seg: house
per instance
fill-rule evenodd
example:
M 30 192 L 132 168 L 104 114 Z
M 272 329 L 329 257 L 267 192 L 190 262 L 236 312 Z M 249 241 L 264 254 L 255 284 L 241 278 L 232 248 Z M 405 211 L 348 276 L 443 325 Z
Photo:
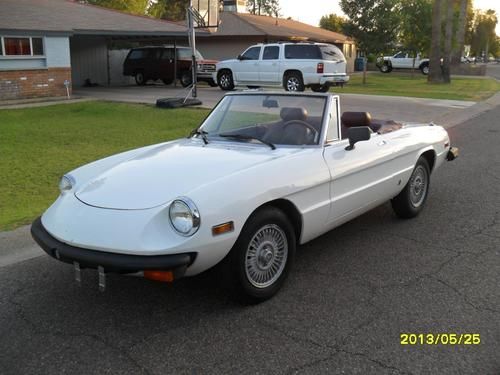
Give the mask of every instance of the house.
M 220 14 L 220 24 L 216 31 L 212 32 L 210 37 L 197 40 L 197 47 L 205 58 L 220 60 L 234 58 L 252 44 L 282 41 L 299 41 L 324 42 L 336 45 L 342 50 L 347 60 L 347 68 L 348 72 L 354 71 L 354 61 L 356 57 L 356 49 L 354 41 L 345 35 L 289 19 L 278 18 L 267 16 L 254 15 L 242 12 L 244 7 L 233 5 L 235 1 L 225 0 L 224 10 Z
M 187 32 L 186 27 L 175 23 L 142 16 L 135 16 L 116 11 L 69 0 L 1 0 L 0 15 L 0 100 L 32 98 L 50 96 L 65 96 L 72 87 L 84 85 L 86 81 L 102 85 L 110 84 L 111 76 L 108 51 L 111 45 L 119 43 L 162 44 L 179 42 L 187 44 Z

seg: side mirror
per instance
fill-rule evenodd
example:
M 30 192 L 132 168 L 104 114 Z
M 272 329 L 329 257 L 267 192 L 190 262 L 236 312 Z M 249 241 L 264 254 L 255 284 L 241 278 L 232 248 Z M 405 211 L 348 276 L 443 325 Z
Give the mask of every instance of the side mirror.
M 243 61 L 243 58 L 241 54 L 237 56 L 237 59 L 241 61 L 242 59 Z
M 348 128 L 347 133 L 347 134 L 349 141 L 349 145 L 344 149 L 347 151 L 353 150 L 355 147 L 355 143 L 362 141 L 366 141 L 370 139 L 371 137 L 372 132 L 370 128 L 366 126 L 362 126 L 360 127 L 354 127 Z

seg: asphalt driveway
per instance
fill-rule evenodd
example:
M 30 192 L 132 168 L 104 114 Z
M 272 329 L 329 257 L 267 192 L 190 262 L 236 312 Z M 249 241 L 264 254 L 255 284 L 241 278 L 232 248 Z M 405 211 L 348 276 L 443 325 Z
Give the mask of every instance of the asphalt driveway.
M 500 106 L 478 118 L 450 129 L 453 143 L 461 148 L 461 156 L 456 162 L 446 164 L 433 178 L 427 207 L 418 218 L 404 221 L 397 219 L 386 204 L 299 248 L 295 267 L 284 289 L 274 298 L 257 306 L 245 307 L 232 302 L 218 283 L 217 277 L 210 273 L 168 285 L 125 276 L 110 276 L 106 293 L 98 293 L 96 272 L 84 270 L 82 287 L 75 285 L 71 267 L 43 256 L 27 260 L 0 264 L 0 374 L 41 374 L 60 373 L 83 374 L 123 373 L 132 374 L 222 373 L 443 374 L 498 374 L 500 370 L 500 196 L 498 192 L 500 155 L 498 151 Z M 480 335 L 480 345 L 400 345 L 400 333 L 467 333 Z

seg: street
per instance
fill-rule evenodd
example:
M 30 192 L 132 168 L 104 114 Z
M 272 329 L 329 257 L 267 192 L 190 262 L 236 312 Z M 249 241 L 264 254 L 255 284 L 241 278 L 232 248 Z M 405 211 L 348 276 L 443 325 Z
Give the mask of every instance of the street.
M 129 276 L 110 275 L 106 292 L 99 292 L 96 271 L 82 271 L 83 281 L 80 287 L 74 282 L 73 269 L 46 256 L 11 263 L 0 268 L 0 374 L 45 374 L 58 373 L 81 374 L 123 373 L 132 374 L 224 373 L 387 374 L 498 374 L 500 370 L 500 195 L 497 190 L 500 180 L 499 126 L 500 110 L 498 106 L 478 117 L 449 129 L 452 144 L 460 148 L 460 158 L 446 164 L 433 176 L 427 206 L 420 216 L 411 220 L 398 220 L 387 203 L 299 248 L 294 268 L 283 290 L 271 300 L 256 306 L 241 306 L 229 299 L 212 272 L 166 285 Z M 400 333 L 423 334 L 480 334 L 480 345 L 400 345 Z

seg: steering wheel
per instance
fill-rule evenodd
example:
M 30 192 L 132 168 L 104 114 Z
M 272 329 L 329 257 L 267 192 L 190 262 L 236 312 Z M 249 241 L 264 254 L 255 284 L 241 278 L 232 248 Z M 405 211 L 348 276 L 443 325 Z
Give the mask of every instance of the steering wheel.
M 287 121 L 284 125 L 284 129 L 285 128 L 291 125 L 299 125 L 308 129 L 312 131 L 314 135 L 314 142 L 316 142 L 319 135 L 318 131 L 310 124 L 304 121 L 300 120 L 289 120 L 291 121 Z

